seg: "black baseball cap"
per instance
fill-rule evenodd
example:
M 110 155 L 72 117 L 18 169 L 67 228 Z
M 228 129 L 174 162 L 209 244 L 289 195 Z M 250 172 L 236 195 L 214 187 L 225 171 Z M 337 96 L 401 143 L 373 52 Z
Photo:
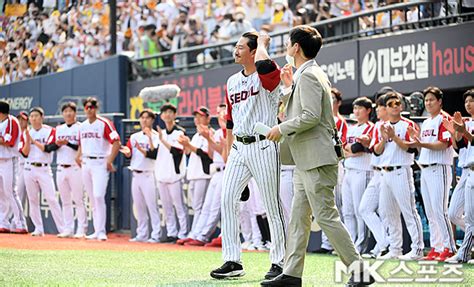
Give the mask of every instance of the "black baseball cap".
M 0 100 L 0 113 L 7 114 L 9 114 L 10 108 L 10 106 L 8 102 L 2 100 L 1 102 Z
M 199 114 L 203 116 L 209 117 L 210 116 L 210 112 L 208 108 L 204 106 L 199 107 L 197 110 L 196 109 L 193 113 L 193 115 Z

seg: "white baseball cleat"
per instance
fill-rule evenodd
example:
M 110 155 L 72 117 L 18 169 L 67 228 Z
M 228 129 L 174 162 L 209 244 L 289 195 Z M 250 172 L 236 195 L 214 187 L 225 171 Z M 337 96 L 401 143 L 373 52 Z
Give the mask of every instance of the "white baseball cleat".
M 160 240 L 156 238 L 151 238 L 146 241 L 148 243 L 160 243 Z
M 96 240 L 98 237 L 96 233 L 92 233 L 94 234 L 90 234 L 90 235 L 84 237 L 88 240 Z
M 145 239 L 140 238 L 136 237 L 129 239 L 129 242 L 147 242 L 147 240 Z
M 73 237 L 73 233 L 71 232 L 64 232 L 60 233 L 56 236 L 59 238 L 69 238 Z
M 399 256 L 398 258 L 401 260 L 407 261 L 414 260 L 419 260 L 423 258 L 423 254 L 417 253 L 413 250 L 408 253 L 404 255 Z
M 76 232 L 78 233 L 74 234 L 73 238 L 77 239 L 81 239 L 85 237 L 85 234 L 82 232 Z
M 461 259 L 456 255 L 458 254 L 455 254 L 455 255 L 451 257 L 446 259 L 444 262 L 450 264 L 458 264 L 467 263 Z
M 102 233 L 97 236 L 97 240 L 102 241 L 106 241 L 108 239 L 105 233 Z
M 31 236 L 38 237 L 42 237 L 44 236 L 44 232 L 37 231 L 33 231 L 35 232 L 31 233 Z

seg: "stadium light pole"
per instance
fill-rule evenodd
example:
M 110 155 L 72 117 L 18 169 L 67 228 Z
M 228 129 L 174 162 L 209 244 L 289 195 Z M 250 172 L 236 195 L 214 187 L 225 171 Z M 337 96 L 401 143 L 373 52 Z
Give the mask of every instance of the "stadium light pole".
M 117 51 L 117 28 L 116 30 L 117 24 L 117 13 L 116 8 L 117 10 L 116 0 L 109 0 L 110 16 L 110 38 L 111 44 L 110 53 L 111 55 L 115 55 Z

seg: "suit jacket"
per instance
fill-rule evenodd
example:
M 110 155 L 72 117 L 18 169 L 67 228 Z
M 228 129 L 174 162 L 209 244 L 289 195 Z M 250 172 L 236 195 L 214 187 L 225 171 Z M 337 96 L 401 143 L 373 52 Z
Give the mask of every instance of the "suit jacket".
M 301 170 L 308 170 L 327 165 L 333 165 L 338 163 L 338 158 L 335 151 L 333 138 L 334 134 L 335 124 L 334 118 L 332 114 L 331 93 L 330 83 L 327 76 L 324 72 L 314 60 L 306 63 L 300 67 L 301 70 L 299 76 L 294 84 L 292 92 L 284 96 L 283 100 L 286 105 L 286 121 L 280 124 L 280 130 L 284 137 L 281 147 L 281 156 L 282 164 L 296 164 L 297 168 Z

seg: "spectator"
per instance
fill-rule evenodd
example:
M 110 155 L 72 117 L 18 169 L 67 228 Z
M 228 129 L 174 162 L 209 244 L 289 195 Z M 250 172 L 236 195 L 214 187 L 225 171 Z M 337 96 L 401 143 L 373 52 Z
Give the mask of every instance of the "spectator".
M 156 32 L 156 27 L 153 23 L 145 27 L 145 34 L 142 39 L 140 54 L 140 57 L 144 57 L 146 56 L 158 54 L 159 51 L 157 43 Z M 143 65 L 146 68 L 156 69 L 163 66 L 162 58 L 158 58 L 156 59 L 151 59 L 144 62 Z

